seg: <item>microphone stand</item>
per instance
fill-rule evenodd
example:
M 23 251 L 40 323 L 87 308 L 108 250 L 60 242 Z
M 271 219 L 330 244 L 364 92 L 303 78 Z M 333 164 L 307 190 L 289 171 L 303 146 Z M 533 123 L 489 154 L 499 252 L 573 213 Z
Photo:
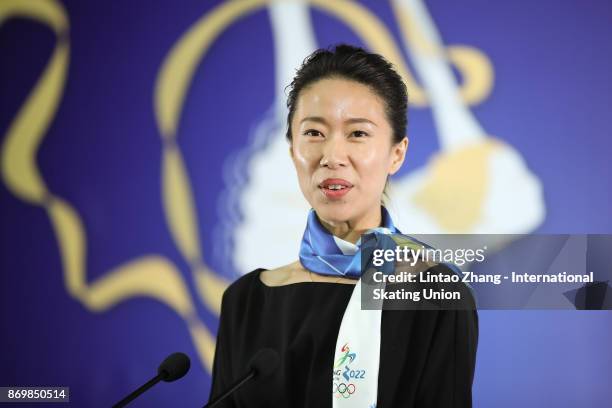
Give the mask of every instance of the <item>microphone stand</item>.
M 255 376 L 256 372 L 252 370 L 247 374 L 243 378 L 238 380 L 225 392 L 218 397 L 211 400 L 202 408 L 212 408 L 224 399 L 241 386 L 246 382 Z
M 121 408 L 125 407 L 128 403 L 132 401 L 140 395 L 156 384 L 163 379 L 163 373 L 154 377 L 146 383 L 131 393 L 123 399 L 111 407 L 114 408 Z

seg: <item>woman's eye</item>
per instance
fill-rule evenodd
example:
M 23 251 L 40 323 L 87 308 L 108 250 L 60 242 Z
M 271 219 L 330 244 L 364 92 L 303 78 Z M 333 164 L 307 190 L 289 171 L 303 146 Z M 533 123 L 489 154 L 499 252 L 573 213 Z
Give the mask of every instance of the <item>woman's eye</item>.
M 306 130 L 308 131 L 304 132 L 304 135 L 313 136 L 321 136 L 321 133 L 319 131 L 311 129 L 312 130 Z
M 358 130 L 353 132 L 352 133 L 351 135 L 355 137 L 360 138 L 368 135 L 367 133 L 363 131 Z

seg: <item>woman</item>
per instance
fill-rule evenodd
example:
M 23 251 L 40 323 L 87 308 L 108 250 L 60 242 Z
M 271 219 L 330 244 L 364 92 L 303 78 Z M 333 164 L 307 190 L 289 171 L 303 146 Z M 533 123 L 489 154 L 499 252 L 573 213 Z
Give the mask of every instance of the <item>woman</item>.
M 408 145 L 406 134 L 407 108 L 406 88 L 401 78 L 383 57 L 352 46 L 340 45 L 331 50 L 318 50 L 306 59 L 293 80 L 288 100 L 287 137 L 302 193 L 311 206 L 298 260 L 273 270 L 256 269 L 236 281 L 224 292 L 213 372 L 211 398 L 217 397 L 246 371 L 249 360 L 261 348 L 271 348 L 279 352 L 280 363 L 273 375 L 250 382 L 219 405 L 228 407 L 323 407 L 358 406 L 383 408 L 398 407 L 470 407 L 479 322 L 475 310 L 386 310 L 376 313 L 360 312 L 357 287 L 361 285 L 359 255 L 361 234 L 398 232 L 381 201 L 388 177 L 400 170 Z

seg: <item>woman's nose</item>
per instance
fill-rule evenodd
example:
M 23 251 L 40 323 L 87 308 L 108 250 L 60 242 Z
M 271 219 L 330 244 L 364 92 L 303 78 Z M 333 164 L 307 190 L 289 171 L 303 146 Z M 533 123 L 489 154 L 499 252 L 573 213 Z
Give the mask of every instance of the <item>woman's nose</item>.
M 320 165 L 325 167 L 334 168 L 340 167 L 346 165 L 348 161 L 347 157 L 347 153 L 345 144 L 341 137 L 332 137 L 327 139 L 324 143 Z

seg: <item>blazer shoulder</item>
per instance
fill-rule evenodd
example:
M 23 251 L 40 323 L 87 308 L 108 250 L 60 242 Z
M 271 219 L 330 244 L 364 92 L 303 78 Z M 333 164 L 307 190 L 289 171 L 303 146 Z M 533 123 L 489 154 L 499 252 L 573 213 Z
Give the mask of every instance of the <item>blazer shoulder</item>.
M 259 273 L 265 268 L 257 268 L 241 276 L 232 282 L 225 290 L 223 294 L 223 302 L 232 302 L 244 298 L 244 295 L 249 292 L 254 285 L 258 283 L 256 280 L 259 279 Z

